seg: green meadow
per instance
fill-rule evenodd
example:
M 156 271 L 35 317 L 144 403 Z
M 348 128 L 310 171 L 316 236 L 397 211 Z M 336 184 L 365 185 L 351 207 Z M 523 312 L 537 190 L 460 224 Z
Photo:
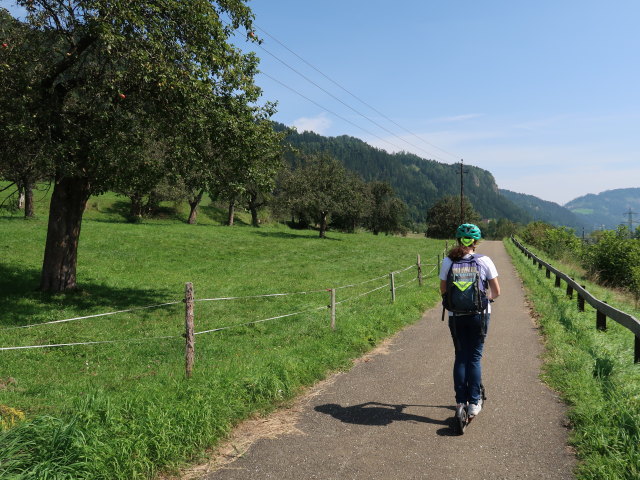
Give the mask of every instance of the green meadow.
M 423 238 L 329 232 L 325 241 L 314 231 L 300 231 L 274 224 L 252 229 L 243 213 L 234 227 L 223 226 L 224 212 L 206 200 L 197 225 L 187 225 L 184 206 L 166 205 L 163 217 L 134 224 L 123 221 L 128 203 L 111 193 L 90 199 L 83 223 L 78 257 L 78 292 L 54 295 L 37 292 L 46 234 L 46 192 L 37 192 L 37 218 L 25 221 L 18 212 L 0 211 L 0 348 L 80 343 L 85 345 L 0 350 L 0 477 L 22 479 L 146 479 L 198 459 L 204 451 L 220 442 L 235 424 L 249 417 L 274 410 L 332 372 L 349 368 L 355 359 L 395 332 L 416 320 L 439 299 L 434 265 L 445 244 Z M 185 282 L 192 282 L 195 290 L 195 331 L 204 333 L 196 335 L 193 377 L 185 379 L 184 296 Z M 330 329 L 329 288 L 337 288 L 336 330 Z M 388 273 L 396 272 L 396 302 L 391 302 Z M 418 287 L 416 255 L 421 254 L 425 283 Z M 124 310 L 129 312 L 79 319 Z

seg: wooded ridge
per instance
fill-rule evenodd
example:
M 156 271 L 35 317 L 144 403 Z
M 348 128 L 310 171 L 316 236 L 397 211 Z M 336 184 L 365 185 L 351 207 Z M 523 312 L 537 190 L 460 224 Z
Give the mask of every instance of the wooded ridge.
M 372 146 L 359 139 L 349 136 L 327 137 L 307 131 L 301 133 L 293 131 L 285 139 L 298 153 L 292 151 L 287 154 L 288 163 L 295 166 L 301 162 L 300 154 L 327 153 L 337 158 L 349 169 L 356 172 L 367 181 L 377 180 L 388 182 L 397 194 L 408 206 L 410 218 L 415 222 L 425 222 L 425 213 L 439 199 L 446 195 L 460 195 L 460 164 L 447 164 L 423 158 L 409 152 L 390 153 Z M 490 219 L 506 218 L 514 222 L 527 223 L 533 220 L 542 220 L 555 225 L 564 225 L 580 230 L 583 226 L 583 221 L 567 209 L 552 202 L 547 202 L 536 197 L 499 189 L 492 172 L 470 165 L 465 165 L 464 194 L 483 218 Z M 276 129 L 285 129 L 285 125 L 276 125 Z

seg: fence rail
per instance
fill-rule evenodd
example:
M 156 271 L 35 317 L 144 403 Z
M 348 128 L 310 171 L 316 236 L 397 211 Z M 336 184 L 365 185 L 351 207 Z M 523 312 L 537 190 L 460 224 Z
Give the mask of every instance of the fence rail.
M 566 282 L 567 286 L 566 293 L 572 299 L 574 290 L 577 295 L 577 306 L 580 311 L 584 311 L 584 306 L 585 302 L 592 306 L 596 311 L 596 329 L 606 331 L 606 317 L 610 318 L 631 331 L 635 335 L 634 354 L 634 363 L 640 363 L 640 321 L 631 315 L 615 308 L 605 302 L 598 299 L 586 290 L 585 286 L 579 284 L 571 277 L 555 268 L 550 264 L 542 260 L 521 244 L 513 235 L 511 239 L 514 244 L 541 270 L 546 268 L 546 277 L 550 278 L 552 273 L 555 274 L 555 287 L 560 287 L 562 279 Z

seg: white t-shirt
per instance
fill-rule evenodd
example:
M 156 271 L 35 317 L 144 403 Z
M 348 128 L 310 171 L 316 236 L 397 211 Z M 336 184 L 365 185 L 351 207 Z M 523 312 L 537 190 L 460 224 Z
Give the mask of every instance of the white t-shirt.
M 498 273 L 494 263 L 493 262 L 490 257 L 476 254 L 476 263 L 478 264 L 481 281 L 487 281 L 498 277 Z M 446 281 L 449 270 L 453 262 L 449 257 L 445 257 L 442 262 L 439 276 L 441 280 Z M 489 302 L 487 313 L 491 313 L 491 305 Z M 472 254 L 468 254 L 463 258 L 470 258 Z M 453 315 L 450 311 L 448 315 Z

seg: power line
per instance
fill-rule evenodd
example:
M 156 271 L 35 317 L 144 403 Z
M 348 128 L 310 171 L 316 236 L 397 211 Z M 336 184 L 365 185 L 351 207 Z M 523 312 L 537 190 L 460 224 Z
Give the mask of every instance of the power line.
M 311 68 L 345 92 L 376 113 L 399 128 L 426 144 L 454 158 L 459 158 L 459 156 L 445 150 L 419 136 L 396 122 L 380 111 L 345 88 L 337 82 L 310 63 L 271 34 L 260 27 L 256 26 L 257 29 L 264 33 L 276 42 Z M 269 53 L 277 59 L 282 61 L 274 55 L 267 51 Z M 405 140 L 409 145 L 416 146 Z M 428 155 L 434 155 L 430 151 Z M 420 150 L 424 151 L 421 147 Z
M 288 68 L 296 73 L 310 83 L 357 114 L 364 118 L 378 127 L 390 134 L 394 137 L 423 152 L 429 156 L 433 156 L 434 154 L 425 150 L 418 146 L 406 140 L 399 137 L 393 132 L 369 117 L 365 115 L 330 92 L 296 69 L 280 58 L 263 47 L 261 45 L 260 48 L 287 67 Z
M 394 147 L 395 148 L 402 151 L 403 149 L 397 145 L 375 134 L 360 126 L 340 115 L 327 108 L 313 100 L 291 87 L 282 82 L 274 77 L 264 72 L 260 72 L 262 74 L 305 99 L 310 102 L 322 109 L 327 111 L 333 115 L 363 131 Z

